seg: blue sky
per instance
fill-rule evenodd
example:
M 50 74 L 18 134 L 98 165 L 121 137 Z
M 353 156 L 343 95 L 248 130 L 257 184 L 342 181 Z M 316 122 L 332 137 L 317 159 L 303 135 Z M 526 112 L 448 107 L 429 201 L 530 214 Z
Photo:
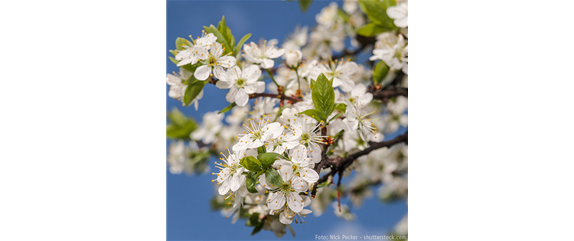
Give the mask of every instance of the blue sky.
M 174 42 L 177 37 L 187 37 L 191 34 L 194 38 L 202 33 L 203 26 L 216 25 L 225 14 L 227 24 L 237 40 L 247 33 L 253 34 L 249 41 L 257 41 L 262 38 L 267 39 L 277 38 L 281 44 L 297 25 L 313 26 L 315 22 L 315 15 L 331 1 L 314 1 L 307 13 L 302 13 L 297 2 L 275 1 L 167 1 L 166 67 L 167 73 L 179 70 L 167 57 L 172 55 L 167 50 L 176 48 Z M 167 240 L 257 240 L 276 239 L 272 232 L 262 231 L 254 236 L 250 236 L 252 228 L 245 226 L 242 219 L 233 225 L 218 212 L 210 211 L 209 200 L 214 194 L 210 173 L 199 176 L 177 175 L 170 174 L 166 165 L 167 185 Z M 369 235 L 384 235 L 407 213 L 407 207 L 405 203 L 382 204 L 373 196 L 358 208 L 352 208 L 357 217 L 355 221 L 349 222 L 335 216 L 331 207 L 320 217 L 309 216 L 304 224 L 292 224 L 297 236 L 293 238 L 289 232 L 281 239 L 314 240 L 316 235 L 342 234 Z M 203 98 L 199 103 L 199 110 L 195 111 L 193 107 L 182 107 L 181 102 L 167 97 L 167 84 L 166 86 L 167 110 L 177 108 L 185 114 L 201 121 L 204 113 L 225 108 L 229 104 L 224 97 L 228 90 L 220 90 L 212 85 L 206 85 Z M 391 139 L 394 134 L 386 137 Z M 349 200 L 342 199 L 342 203 Z

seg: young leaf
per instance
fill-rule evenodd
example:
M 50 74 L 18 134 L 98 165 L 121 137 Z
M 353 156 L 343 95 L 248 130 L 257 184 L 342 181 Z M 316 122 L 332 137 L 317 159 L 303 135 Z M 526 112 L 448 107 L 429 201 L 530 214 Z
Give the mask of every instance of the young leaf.
M 357 30 L 357 34 L 367 37 L 372 37 L 376 36 L 381 33 L 388 30 L 388 29 L 385 28 L 372 22 L 371 22 Z
M 235 39 L 231 32 L 231 31 L 227 26 L 225 21 L 225 17 L 223 16 L 221 21 L 219 23 L 217 29 L 222 35 L 224 37 L 228 44 L 231 48 L 227 49 L 227 52 L 233 51 L 233 49 L 232 49 L 235 45 Z
M 174 58 L 170 56 L 171 57 L 168 57 L 173 63 L 177 65 L 179 62 L 180 61 L 178 61 Z
M 258 155 L 259 154 L 266 153 L 266 148 L 263 146 L 261 146 L 257 148 Z
M 168 138 L 178 139 L 189 140 L 191 132 L 197 129 L 197 125 L 193 118 L 189 117 L 189 118 L 184 115 L 178 109 L 174 108 L 172 111 L 167 113 L 168 118 L 170 122 L 166 127 L 166 134 Z
M 176 46 L 176 49 L 179 50 L 183 50 L 183 45 L 187 44 L 187 40 L 183 38 L 178 37 L 175 42 Z
M 339 110 L 338 111 L 343 113 L 346 112 L 347 105 L 343 103 L 338 103 L 337 105 L 336 103 L 335 109 Z
M 360 8 L 365 12 L 371 21 L 384 28 L 388 30 L 394 30 L 398 28 L 394 24 L 392 19 L 388 16 L 386 12 L 387 6 L 378 0 L 360 0 L 359 3 Z
M 246 184 L 247 190 L 251 193 L 257 193 L 257 189 L 255 188 L 256 182 L 251 175 L 247 175 L 246 178 Z
M 250 156 L 245 156 L 247 157 L 243 157 L 240 161 L 240 165 L 241 165 L 248 170 L 253 172 L 257 172 L 263 169 L 262 168 L 260 161 L 255 158 L 256 157 Z
M 237 105 L 235 102 L 233 103 L 232 103 L 228 106 L 219 112 L 219 114 L 221 114 L 227 112 Z
M 334 136 L 333 140 L 333 144 L 329 146 L 329 150 L 328 148 L 326 155 L 329 156 L 332 154 L 331 151 L 331 150 L 335 149 L 338 145 L 339 140 L 342 138 L 345 131 L 346 130 L 342 129 Z
M 299 0 L 299 5 L 303 13 L 305 13 L 308 9 L 313 1 L 314 0 Z
M 278 158 L 282 158 L 285 159 L 285 157 L 283 155 L 275 153 L 269 152 L 267 153 L 262 153 L 258 155 L 257 159 L 260 160 L 261 163 L 263 167 L 263 169 L 266 169 L 274 163 Z
M 334 108 L 334 103 L 335 95 L 334 90 L 332 86 L 332 80 L 328 80 L 324 75 L 325 74 L 320 74 L 314 84 L 312 91 L 312 99 L 316 110 L 317 110 L 323 113 L 323 120 L 326 121 L 326 118 L 333 112 Z
M 379 61 L 379 62 L 375 67 L 374 71 L 373 72 L 373 80 L 375 84 L 376 85 L 380 84 L 385 76 L 386 76 L 389 70 L 389 67 L 383 62 L 385 61 Z
M 251 37 L 251 33 L 249 33 L 242 37 L 242 38 L 238 43 L 234 50 L 233 54 L 231 55 L 236 56 L 239 52 L 240 50 L 241 52 L 241 49 L 244 43 Z
M 202 90 L 206 82 L 207 81 L 202 81 L 196 80 L 194 81 L 190 81 L 185 92 L 183 100 L 185 105 L 188 107 L 192 100 L 196 98 L 197 96 Z M 194 77 L 191 78 L 194 79 Z
M 282 178 L 276 170 L 272 168 L 269 168 L 265 173 L 265 177 L 267 182 L 273 186 L 271 187 L 278 187 L 282 186 L 283 182 Z
M 323 113 L 315 109 L 310 109 L 299 113 L 300 114 L 304 114 L 311 117 L 315 119 L 319 122 L 322 120 L 325 120 L 326 118 Z
M 330 123 L 334 120 L 341 116 L 343 113 L 344 115 L 344 112 L 340 112 L 337 114 L 328 121 L 328 123 Z

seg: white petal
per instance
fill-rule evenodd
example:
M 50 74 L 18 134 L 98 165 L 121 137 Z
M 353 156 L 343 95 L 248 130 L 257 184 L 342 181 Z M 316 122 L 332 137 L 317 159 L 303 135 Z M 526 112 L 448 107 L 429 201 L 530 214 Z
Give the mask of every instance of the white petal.
M 274 210 L 279 209 L 283 207 L 285 203 L 285 197 L 283 193 L 279 192 L 277 193 L 271 193 L 268 198 L 268 208 Z
M 229 89 L 231 87 L 231 83 L 227 81 L 224 81 L 220 79 L 220 80 L 216 82 L 216 86 L 220 89 Z
M 288 165 L 284 165 L 280 167 L 279 173 L 284 183 L 285 182 L 289 182 L 290 179 L 293 174 L 293 170 L 292 166 Z
M 255 83 L 256 87 L 255 93 L 261 93 L 265 91 L 265 83 L 261 81 Z
M 206 80 L 209 76 L 211 73 L 211 67 L 210 67 L 206 65 L 201 65 L 203 66 L 199 66 L 195 71 L 194 76 L 199 80 Z
M 261 76 L 261 71 L 258 66 L 254 65 L 252 65 L 244 69 L 241 75 L 246 81 L 248 84 L 255 83 Z
M 406 17 L 402 18 L 398 18 L 397 20 L 396 18 L 394 22 L 397 27 L 403 27 L 403 28 L 408 26 L 408 18 Z
M 224 182 L 220 185 L 220 186 L 218 190 L 218 191 L 220 195 L 224 195 L 228 193 L 230 189 L 230 185 L 229 187 L 230 181 L 228 180 Z
M 270 59 L 263 59 L 261 65 L 261 67 L 266 69 L 271 68 L 274 66 L 274 61 Z
M 287 202 L 289 206 L 289 208 L 295 212 L 300 212 L 303 208 L 303 201 L 301 197 L 296 193 L 294 192 L 290 192 L 287 198 Z
M 206 49 L 202 46 L 195 45 L 193 51 L 194 51 L 197 58 L 204 60 L 208 59 L 208 53 Z
M 314 183 L 318 181 L 319 177 L 319 176 L 316 171 L 312 170 L 314 169 L 307 168 L 303 168 L 302 172 L 301 173 L 301 177 L 305 179 L 306 181 L 310 183 Z
M 392 6 L 394 7 L 389 7 L 387 10 L 387 15 L 392 18 L 395 19 L 401 18 L 405 17 L 405 12 L 398 6 Z
M 226 100 L 231 103 L 235 102 L 235 97 L 237 93 L 238 89 L 235 86 L 231 85 L 230 90 L 226 96 Z
M 279 216 L 279 221 L 284 224 L 291 224 L 293 220 L 294 214 L 293 212 L 289 212 L 288 214 L 287 210 L 282 212 L 281 212 Z
M 232 56 L 226 56 L 222 57 L 216 62 L 220 65 L 226 68 L 230 68 L 234 66 L 236 63 L 236 59 Z
M 236 94 L 235 97 L 235 104 L 236 102 L 238 106 L 245 106 L 247 103 L 249 99 L 249 97 L 247 93 L 246 93 L 244 89 L 239 89 Z
M 226 76 L 227 74 L 227 72 L 220 66 L 214 66 L 214 71 L 213 71 L 216 78 L 221 79 L 230 79 Z
M 283 132 L 285 128 L 279 123 L 278 122 L 274 122 L 269 124 L 265 127 L 269 128 L 264 132 L 272 134 L 270 139 L 274 139 L 280 136 Z

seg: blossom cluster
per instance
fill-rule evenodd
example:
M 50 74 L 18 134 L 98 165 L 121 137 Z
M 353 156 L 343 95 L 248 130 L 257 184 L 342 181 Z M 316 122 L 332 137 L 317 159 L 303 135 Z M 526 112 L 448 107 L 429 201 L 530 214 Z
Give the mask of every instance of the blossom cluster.
M 332 3 L 316 14 L 317 25 L 312 28 L 305 26 L 299 27 L 280 45 L 276 39 L 245 43 L 249 36 L 245 37 L 234 46 L 235 40 L 223 19 L 217 28 L 207 26 L 200 37 L 179 41 L 172 60 L 179 67 L 179 73 L 167 74 L 168 96 L 198 109 L 205 85 L 210 84 L 227 91 L 225 98 L 230 105 L 223 110 L 204 113 L 201 125 L 186 117 L 172 116 L 168 137 L 175 139 L 169 148 L 168 163 L 171 174 L 208 172 L 208 161 L 211 156 L 219 156 L 219 162 L 214 162 L 218 172 L 213 172 L 217 195 L 213 201 L 219 204 L 223 214 L 234 222 L 241 218 L 247 219 L 247 225 L 256 227 L 254 231 L 271 230 L 278 236 L 284 235 L 293 222 L 304 223 L 303 218 L 312 213 L 317 217 L 333 204 L 336 215 L 347 220 L 356 218 L 345 204 L 333 203 L 339 192 L 349 196 L 354 206 L 360 206 L 364 199 L 373 195 L 370 186 L 380 186 L 377 196 L 384 201 L 407 201 L 408 146 L 403 143 L 375 150 L 361 156 L 339 175 L 349 177 L 352 171 L 357 173 L 345 189 L 334 189 L 328 185 L 333 183 L 331 175 L 318 189 L 314 199 L 309 195 L 323 173 L 319 165 L 325 158 L 342 157 L 367 149 L 375 142 L 380 142 L 405 130 L 408 125 L 408 100 L 406 95 L 397 94 L 387 98 L 375 97 L 379 90 L 408 89 L 408 1 L 398 1 L 390 7 L 373 0 L 363 4 L 374 4 L 383 8 L 389 21 L 385 22 L 370 14 L 358 1 L 345 0 L 342 6 Z M 363 30 L 373 24 L 384 30 L 371 36 L 365 36 Z M 405 230 L 405 221 L 400 222 L 396 231 Z M 369 52 L 366 59 L 356 57 L 361 52 Z M 346 49 L 345 41 L 349 39 L 353 50 Z

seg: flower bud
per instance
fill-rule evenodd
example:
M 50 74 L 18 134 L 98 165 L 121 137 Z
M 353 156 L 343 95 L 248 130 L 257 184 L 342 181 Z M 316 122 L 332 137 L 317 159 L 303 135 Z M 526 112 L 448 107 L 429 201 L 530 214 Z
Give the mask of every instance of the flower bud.
M 293 68 L 298 66 L 301 61 L 302 57 L 302 55 L 301 51 L 297 50 L 289 50 L 289 51 L 285 53 L 286 61 L 285 60 L 286 65 Z

